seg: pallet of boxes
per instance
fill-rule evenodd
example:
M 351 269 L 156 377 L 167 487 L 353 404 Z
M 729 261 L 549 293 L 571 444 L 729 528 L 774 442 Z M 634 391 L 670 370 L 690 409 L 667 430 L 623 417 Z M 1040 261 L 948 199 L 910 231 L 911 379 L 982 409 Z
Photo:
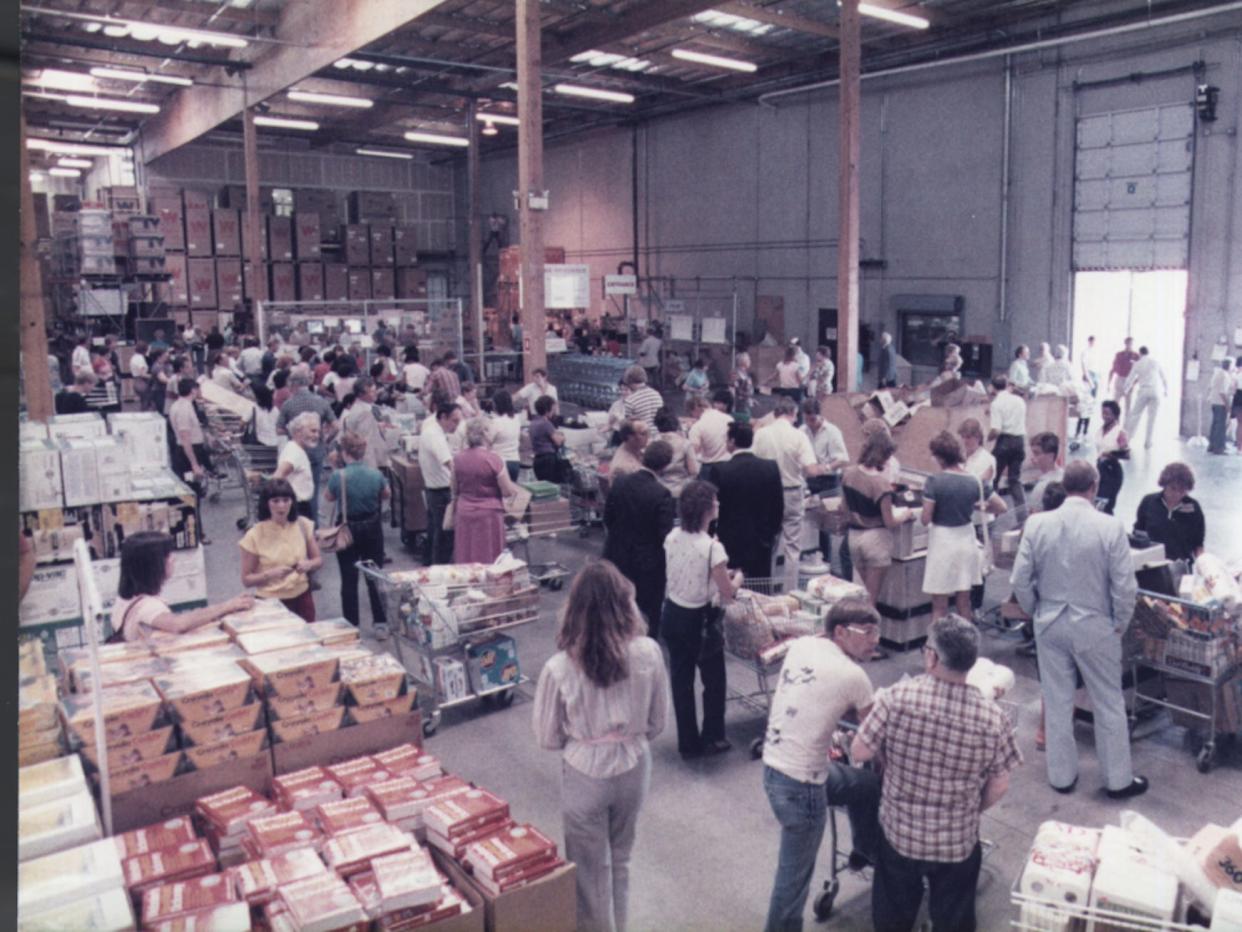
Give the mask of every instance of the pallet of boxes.
M 84 799 L 82 824 L 73 834 L 61 829 L 66 846 L 24 861 L 19 868 L 19 928 L 23 930 L 79 929 L 222 930 L 266 929 L 293 932 L 436 929 L 445 932 L 507 932 L 524 928 L 566 932 L 576 927 L 574 867 L 562 859 L 554 841 L 535 826 L 513 820 L 508 801 L 459 777 L 444 774 L 439 761 L 412 742 L 386 750 L 276 776 L 267 787 L 232 785 L 196 798 L 190 812 L 139 826 L 113 838 L 100 839 L 83 776 L 73 757 L 21 771 L 19 781 L 24 826 L 35 822 L 26 812 L 66 799 Z

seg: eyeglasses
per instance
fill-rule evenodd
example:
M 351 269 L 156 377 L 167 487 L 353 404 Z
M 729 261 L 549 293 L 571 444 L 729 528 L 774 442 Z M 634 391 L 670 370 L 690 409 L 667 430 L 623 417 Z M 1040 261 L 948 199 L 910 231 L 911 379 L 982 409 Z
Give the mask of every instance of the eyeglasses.
M 874 625 L 861 626 L 855 625 L 845 625 L 846 630 L 863 636 L 869 639 L 879 639 L 880 635 L 878 626 Z

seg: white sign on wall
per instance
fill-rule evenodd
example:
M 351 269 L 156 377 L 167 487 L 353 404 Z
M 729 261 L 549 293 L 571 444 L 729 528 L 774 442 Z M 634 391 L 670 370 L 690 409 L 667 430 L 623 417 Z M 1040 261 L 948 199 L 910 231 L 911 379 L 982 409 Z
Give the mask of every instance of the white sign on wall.
M 590 271 L 588 265 L 550 264 L 544 267 L 545 288 L 544 301 L 545 308 L 561 310 L 587 308 L 590 304 Z
M 637 276 L 632 274 L 614 274 L 604 276 L 604 290 L 605 296 L 637 295 Z

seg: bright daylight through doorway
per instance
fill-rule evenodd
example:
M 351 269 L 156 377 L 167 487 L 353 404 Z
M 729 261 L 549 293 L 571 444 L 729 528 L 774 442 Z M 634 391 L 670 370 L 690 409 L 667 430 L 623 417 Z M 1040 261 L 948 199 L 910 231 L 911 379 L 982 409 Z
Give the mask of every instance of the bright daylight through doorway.
M 1106 382 L 1113 355 L 1121 349 L 1126 336 L 1134 337 L 1134 350 L 1146 345 L 1163 369 L 1169 384 L 1169 397 L 1162 401 L 1156 426 L 1156 436 L 1176 436 L 1181 408 L 1187 279 L 1186 270 L 1137 271 L 1077 271 L 1074 278 L 1073 326 L 1073 359 L 1078 360 L 1089 335 L 1094 335 L 1098 359 Z M 1190 434 L 1195 434 L 1194 419 L 1188 426 Z M 1206 369 L 1199 384 L 1206 386 Z

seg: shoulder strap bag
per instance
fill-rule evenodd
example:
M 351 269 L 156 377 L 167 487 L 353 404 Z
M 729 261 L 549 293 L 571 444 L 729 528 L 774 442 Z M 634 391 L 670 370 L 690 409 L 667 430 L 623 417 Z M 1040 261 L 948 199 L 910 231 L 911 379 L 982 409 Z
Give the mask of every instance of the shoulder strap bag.
M 340 481 L 340 495 L 337 513 L 334 517 L 333 526 L 315 531 L 316 537 L 321 553 L 338 553 L 353 547 L 352 533 L 348 525 L 347 510 L 347 492 L 348 478 L 347 474 L 348 466 L 339 471 Z

